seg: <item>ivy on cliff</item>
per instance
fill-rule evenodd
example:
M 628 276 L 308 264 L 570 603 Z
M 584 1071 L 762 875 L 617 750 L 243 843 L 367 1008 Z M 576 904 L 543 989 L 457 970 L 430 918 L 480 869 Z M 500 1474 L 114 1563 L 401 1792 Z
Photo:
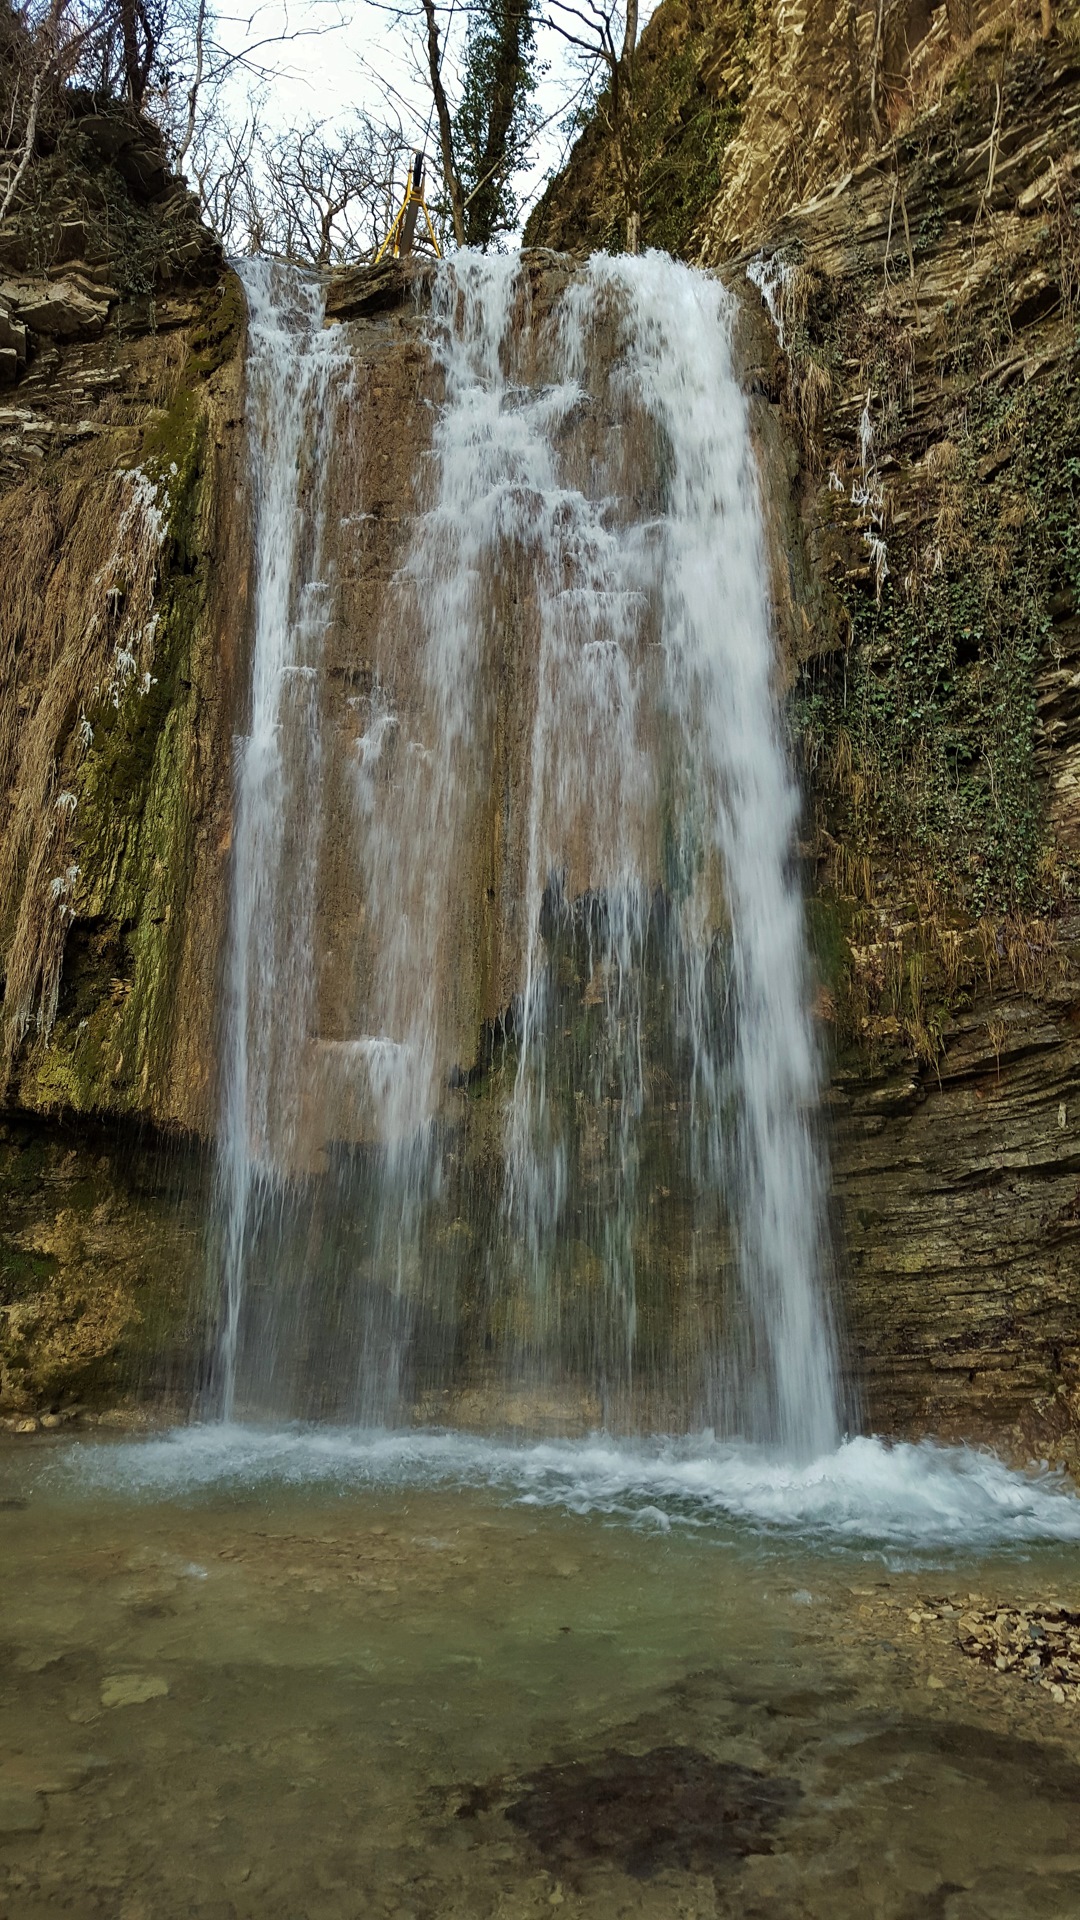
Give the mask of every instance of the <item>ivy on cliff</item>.
M 953 463 L 928 492 L 921 521 L 889 540 L 890 573 L 881 592 L 849 596 L 850 636 L 845 649 L 804 668 L 795 710 L 796 727 L 810 743 L 829 743 L 826 779 L 833 789 L 832 823 L 849 847 L 850 865 L 888 861 L 911 881 L 928 880 L 941 898 L 971 917 L 1044 910 L 1048 904 L 1047 839 L 1035 762 L 1036 674 L 1053 642 L 1054 614 L 1076 605 L 1080 582 L 1080 401 L 1071 365 L 1054 380 L 993 395 L 975 388 L 953 442 Z

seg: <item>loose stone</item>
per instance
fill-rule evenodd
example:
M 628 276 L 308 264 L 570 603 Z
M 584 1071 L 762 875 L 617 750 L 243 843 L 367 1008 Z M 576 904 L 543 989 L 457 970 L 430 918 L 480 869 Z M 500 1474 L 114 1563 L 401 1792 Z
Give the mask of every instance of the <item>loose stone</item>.
M 168 1694 L 168 1682 L 162 1677 L 157 1675 L 134 1673 L 108 1675 L 102 1684 L 100 1695 L 102 1705 L 106 1707 L 117 1707 L 140 1704 Z

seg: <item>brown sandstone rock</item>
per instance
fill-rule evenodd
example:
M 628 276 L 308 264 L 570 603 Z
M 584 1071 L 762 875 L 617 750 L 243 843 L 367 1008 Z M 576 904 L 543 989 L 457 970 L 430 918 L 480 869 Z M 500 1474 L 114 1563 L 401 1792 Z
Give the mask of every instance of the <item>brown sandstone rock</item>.
M 109 311 L 109 299 L 104 292 L 90 293 L 71 277 L 56 281 L 28 281 L 8 280 L 0 283 L 0 298 L 8 304 L 16 319 L 24 327 L 34 332 L 61 339 L 95 339 L 103 330 Z

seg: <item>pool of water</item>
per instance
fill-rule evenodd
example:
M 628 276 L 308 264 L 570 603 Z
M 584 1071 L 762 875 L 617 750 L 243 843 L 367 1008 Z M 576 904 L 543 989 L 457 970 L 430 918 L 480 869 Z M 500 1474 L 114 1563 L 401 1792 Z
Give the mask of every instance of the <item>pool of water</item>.
M 10 1442 L 0 1453 L 0 1601 L 4 1743 L 0 1761 L 0 1917 L 237 1920 L 516 1920 L 542 1915 L 853 1920 L 1075 1920 L 1080 1911 L 1080 1708 L 964 1653 L 949 1608 L 1071 1600 L 1080 1585 L 1080 1503 L 1054 1480 L 1013 1475 L 987 1456 L 860 1443 L 801 1470 L 704 1440 L 648 1449 L 609 1443 L 517 1448 L 463 1438 L 193 1429 L 151 1440 Z

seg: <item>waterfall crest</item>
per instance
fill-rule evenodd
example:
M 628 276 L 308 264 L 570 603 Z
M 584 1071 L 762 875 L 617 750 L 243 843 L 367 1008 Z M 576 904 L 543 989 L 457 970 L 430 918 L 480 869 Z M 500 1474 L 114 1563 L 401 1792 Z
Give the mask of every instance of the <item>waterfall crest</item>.
M 216 1362 L 222 1410 L 357 1419 L 715 1428 L 807 1454 L 837 1440 L 834 1343 L 822 1263 L 824 1189 L 813 1126 L 819 1079 L 808 1005 L 801 903 L 791 861 L 797 806 L 775 693 L 766 563 L 746 406 L 731 363 L 732 298 L 719 282 L 660 256 L 593 260 L 539 306 L 519 259 L 461 255 L 438 269 L 426 329 L 431 445 L 418 451 L 397 566 L 362 631 L 342 611 L 353 536 L 375 512 L 363 479 L 364 402 L 346 327 L 324 327 L 318 291 L 294 272 L 257 262 L 244 270 L 252 314 L 248 377 L 254 537 L 253 711 L 238 753 L 220 1182 L 226 1306 Z

